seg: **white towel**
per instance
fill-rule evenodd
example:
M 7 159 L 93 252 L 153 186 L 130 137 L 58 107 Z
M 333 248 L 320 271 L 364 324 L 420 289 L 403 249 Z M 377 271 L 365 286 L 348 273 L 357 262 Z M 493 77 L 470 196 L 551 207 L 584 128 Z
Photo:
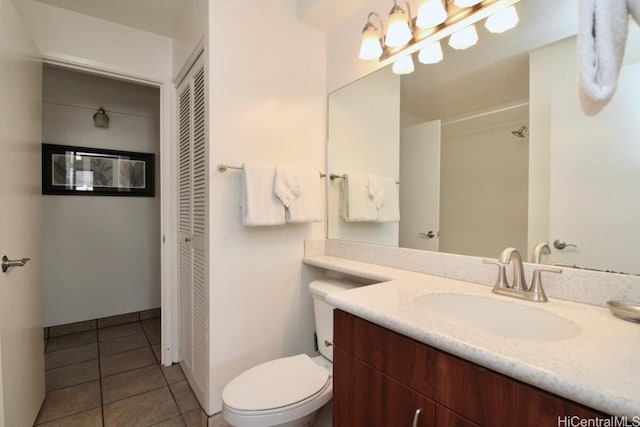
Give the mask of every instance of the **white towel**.
M 640 25 L 640 0 L 627 0 L 628 11 L 631 15 L 635 21 L 636 23 Z
M 276 166 L 274 186 L 274 192 L 279 199 L 281 200 L 285 207 L 288 207 L 299 197 L 302 190 L 298 175 L 290 168 Z
M 628 15 L 627 0 L 580 0 L 578 36 L 578 72 L 579 100 L 584 113 L 591 116 L 600 112 L 608 103 L 614 94 L 624 53 L 628 29 Z
M 399 196 L 398 185 L 395 178 L 387 177 L 377 177 L 379 184 L 383 190 L 384 194 L 384 201 L 378 210 L 378 215 L 377 222 L 400 222 Z
M 242 170 L 243 182 L 243 202 L 242 204 L 243 224 L 247 226 L 281 225 L 285 223 L 285 207 L 273 192 L 275 173 L 275 165 L 243 164 Z
M 385 193 L 382 185 L 380 177 L 373 175 L 366 175 L 367 183 L 367 187 L 369 195 L 375 207 L 378 209 L 383 205 Z
M 341 203 L 341 215 L 346 222 L 358 222 L 375 221 L 378 216 L 378 211 L 373 202 L 369 194 L 367 186 L 367 179 L 365 175 L 361 174 L 351 174 L 343 176 L 342 182 Z
M 298 184 L 299 191 L 297 195 L 286 207 L 286 221 L 289 223 L 301 223 L 322 221 L 324 216 L 324 211 L 322 201 L 321 184 L 320 177 L 317 171 L 299 168 L 284 168 L 278 167 L 278 170 L 283 170 L 283 176 L 289 177 L 289 180 Z

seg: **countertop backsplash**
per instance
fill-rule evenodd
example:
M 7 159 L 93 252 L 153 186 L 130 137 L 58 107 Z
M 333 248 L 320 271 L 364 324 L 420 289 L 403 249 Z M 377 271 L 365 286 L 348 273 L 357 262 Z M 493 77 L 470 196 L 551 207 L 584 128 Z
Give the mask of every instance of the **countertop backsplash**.
M 402 270 L 450 278 L 488 286 L 493 286 L 497 276 L 496 266 L 481 263 L 483 258 L 402 248 L 382 246 L 329 239 L 305 240 L 304 251 L 305 258 L 328 256 L 356 262 L 353 268 L 357 270 L 371 270 L 378 266 L 385 267 L 378 275 L 373 271 L 362 271 L 365 277 L 395 278 L 401 271 L 394 272 L 388 269 Z M 562 274 L 543 274 L 543 285 L 547 296 L 591 305 L 606 306 L 607 300 L 620 300 L 640 303 L 640 276 L 601 272 L 562 267 Z M 525 279 L 530 283 L 536 264 L 524 263 Z M 508 280 L 511 281 L 511 268 L 507 273 Z M 358 263 L 372 264 L 364 267 Z

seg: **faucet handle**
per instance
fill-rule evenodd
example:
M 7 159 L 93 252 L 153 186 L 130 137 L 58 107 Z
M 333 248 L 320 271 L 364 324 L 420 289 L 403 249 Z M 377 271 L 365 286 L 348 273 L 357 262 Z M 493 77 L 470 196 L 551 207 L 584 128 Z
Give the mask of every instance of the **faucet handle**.
M 560 274 L 562 273 L 562 269 L 557 268 L 553 267 L 545 266 L 534 269 L 531 287 L 529 291 L 534 295 L 534 301 L 543 302 L 549 301 L 545 294 L 542 284 L 541 273 L 546 272 Z
M 510 287 L 506 278 L 506 266 L 508 265 L 498 260 L 488 259 L 484 259 L 481 261 L 485 264 L 490 264 L 498 266 L 498 276 L 494 285 L 494 288 L 508 288 Z

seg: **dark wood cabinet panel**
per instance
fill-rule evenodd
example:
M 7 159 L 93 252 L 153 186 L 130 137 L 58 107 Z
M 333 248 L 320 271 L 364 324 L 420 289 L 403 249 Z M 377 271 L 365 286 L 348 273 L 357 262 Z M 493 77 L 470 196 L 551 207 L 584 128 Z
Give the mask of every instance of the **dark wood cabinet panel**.
M 380 375 L 393 380 L 440 405 L 437 417 L 437 425 L 470 426 L 557 426 L 559 418 L 575 416 L 582 418 L 609 417 L 604 414 L 464 360 L 344 312 L 336 310 L 334 314 L 334 416 L 337 407 L 340 420 L 352 408 L 362 408 L 366 410 L 370 402 L 400 400 L 392 397 L 397 390 L 388 383 L 382 391 L 377 389 Z M 349 426 L 368 426 L 369 422 L 359 418 L 367 415 L 354 410 L 349 413 Z M 376 399 L 367 399 L 367 390 L 360 391 L 348 388 L 348 384 L 360 384 L 366 389 L 375 390 Z M 406 424 L 384 424 L 375 425 L 401 426 Z M 373 375 L 374 379 L 359 378 L 367 375 Z
M 509 425 L 528 426 L 558 426 L 558 416 L 578 416 L 582 418 L 600 417 L 605 415 L 591 409 L 500 374 L 440 351 L 437 364 L 438 375 L 443 379 L 437 382 L 435 399 L 443 405 L 479 424 L 489 426 Z
M 338 369 L 342 373 L 334 378 L 333 391 L 333 427 L 413 427 L 414 417 L 418 417 L 416 427 L 434 427 L 435 403 L 387 376 L 359 361 L 352 356 L 338 349 L 334 349 L 334 369 Z M 420 413 L 416 415 L 418 408 Z
M 478 425 L 466 419 L 442 406 L 436 403 L 436 416 L 435 427 L 478 427 Z
M 334 343 L 336 347 L 344 350 L 358 359 L 426 396 L 432 396 L 435 392 L 435 384 L 433 380 L 436 374 L 437 351 L 410 338 L 392 332 L 384 328 L 339 310 L 334 310 L 334 325 L 339 322 L 340 328 L 334 327 Z

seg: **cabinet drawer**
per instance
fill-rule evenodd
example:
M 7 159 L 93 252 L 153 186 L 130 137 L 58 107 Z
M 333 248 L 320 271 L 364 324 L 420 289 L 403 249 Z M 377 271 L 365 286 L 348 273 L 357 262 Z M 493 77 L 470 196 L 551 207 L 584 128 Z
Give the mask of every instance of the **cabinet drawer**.
M 466 419 L 442 406 L 436 403 L 435 427 L 479 427 L 478 425 Z
M 428 397 L 432 397 L 435 391 L 436 365 L 438 351 L 416 341 L 364 320 L 339 310 L 334 310 L 334 343 L 335 347 L 344 351 L 374 368 Z
M 563 398 L 539 389 L 441 351 L 437 363 L 438 376 L 437 387 L 434 400 L 480 425 L 489 426 L 550 426 L 557 427 L 559 416 L 577 416 L 581 418 L 607 417 L 606 415 Z
M 334 369 L 341 374 L 334 377 L 333 392 L 333 427 L 354 427 L 358 426 L 377 427 L 434 427 L 435 405 L 433 401 L 413 391 L 396 381 L 364 364 L 350 355 L 338 349 L 334 349 Z M 415 414 L 417 410 L 421 410 L 419 414 Z

